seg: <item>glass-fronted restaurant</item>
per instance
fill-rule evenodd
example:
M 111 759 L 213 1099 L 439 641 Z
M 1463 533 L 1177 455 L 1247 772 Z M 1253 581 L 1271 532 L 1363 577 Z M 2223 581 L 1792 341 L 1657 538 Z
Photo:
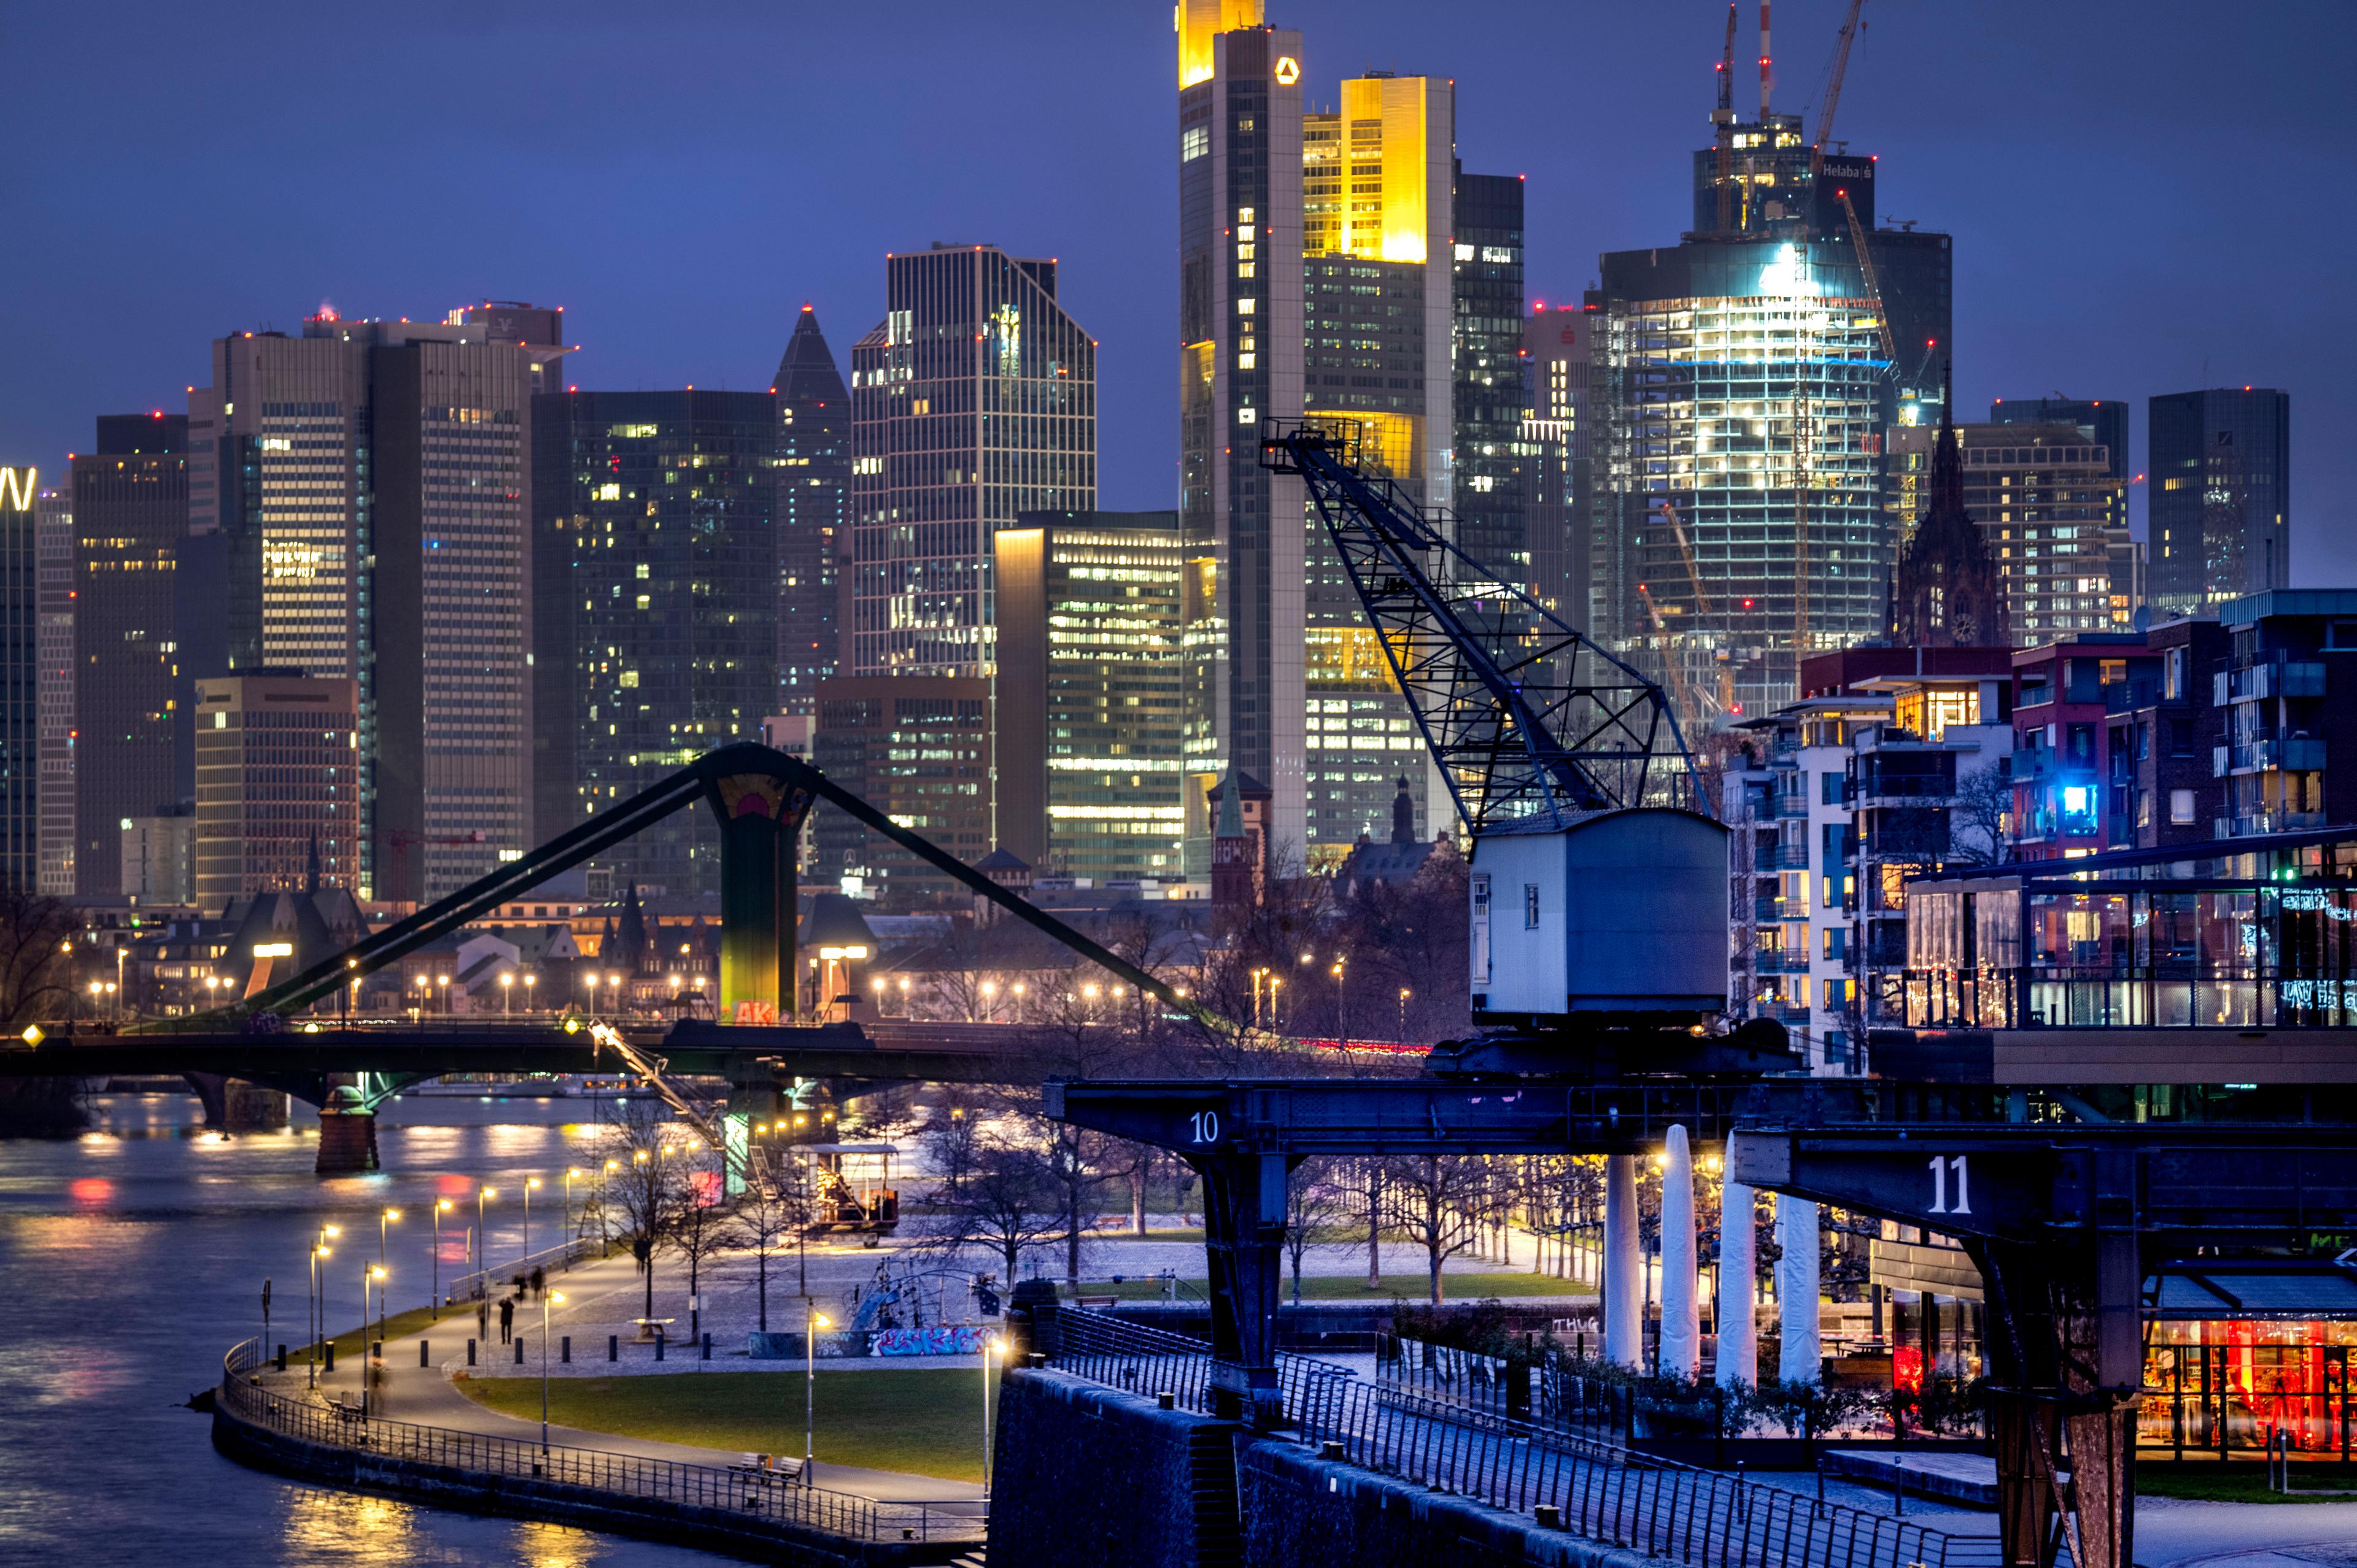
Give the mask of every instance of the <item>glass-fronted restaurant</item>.
M 2145 1397 L 2138 1411 L 2138 1446 L 2184 1458 L 2244 1456 L 2264 1451 L 2278 1434 L 2297 1456 L 2352 1462 L 2357 1413 L 2351 1404 L 2350 1360 L 2357 1346 L 2357 1270 L 2330 1260 L 2196 1260 L 2169 1267 L 2152 1283 L 2146 1347 Z
M 1906 1019 L 1911 1027 L 2013 1029 L 2040 1027 L 2357 1028 L 2357 837 L 2341 829 L 1934 874 L 1907 885 Z

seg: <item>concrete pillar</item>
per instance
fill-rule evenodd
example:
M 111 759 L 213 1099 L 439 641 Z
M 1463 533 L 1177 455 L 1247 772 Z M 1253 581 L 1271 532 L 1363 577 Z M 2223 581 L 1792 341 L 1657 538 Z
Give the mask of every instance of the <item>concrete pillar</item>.
M 1661 1311 L 1657 1370 L 1662 1375 L 1691 1380 L 1699 1374 L 1701 1346 L 1697 1291 L 1697 1253 L 1692 1155 L 1687 1128 L 1674 1124 L 1667 1130 L 1661 1208 Z
M 1636 1156 L 1617 1155 L 1607 1156 L 1603 1273 L 1604 1358 L 1610 1363 L 1636 1369 L 1642 1362 L 1642 1303 L 1645 1296 L 1636 1187 Z
M 1776 1202 L 1777 1241 L 1781 1252 L 1777 1267 L 1780 1326 L 1779 1379 L 1788 1381 L 1818 1382 L 1822 1372 L 1822 1351 L 1819 1332 L 1820 1283 L 1818 1206 L 1813 1202 L 1779 1194 Z
M 1757 1257 L 1753 1189 L 1742 1184 L 1723 1180 L 1721 1198 L 1716 1381 L 1722 1386 L 1757 1383 L 1756 1289 Z
M 224 1087 L 224 1122 L 226 1129 L 232 1132 L 262 1132 L 281 1130 L 287 1126 L 290 1119 L 290 1098 L 285 1092 L 235 1079 L 228 1079 Z
M 723 1022 L 761 1023 L 791 1018 L 795 1008 L 796 843 L 809 801 L 807 795 L 766 774 L 744 774 L 713 780 L 706 800 L 720 822 L 723 924 L 718 1014 Z

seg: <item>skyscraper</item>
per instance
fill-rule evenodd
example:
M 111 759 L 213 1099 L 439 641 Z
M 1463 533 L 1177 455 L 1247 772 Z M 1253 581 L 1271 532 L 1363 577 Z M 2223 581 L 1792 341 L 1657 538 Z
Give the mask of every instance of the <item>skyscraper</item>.
M 1180 414 L 1179 516 L 1195 564 L 1189 606 L 1190 704 L 1187 727 L 1187 870 L 1207 876 L 1211 862 L 1210 788 L 1234 768 L 1274 789 L 1269 832 L 1285 852 L 1298 856 L 1306 841 L 1305 491 L 1298 477 L 1272 474 L 1260 467 L 1258 444 L 1263 421 L 1297 418 L 1304 407 L 1305 200 L 1301 35 L 1264 26 L 1261 0 L 1181 0 L 1177 9 Z M 1328 159 L 1315 186 L 1320 232 L 1338 231 L 1349 200 L 1342 164 Z
M 1520 427 L 1525 411 L 1523 182 L 1521 177 L 1469 175 L 1458 171 L 1456 179 L 1453 232 L 1454 492 L 1459 547 L 1515 585 L 1530 592 L 1534 577 L 1526 496 L 1530 478 Z
M 804 304 L 780 361 L 774 386 L 779 419 L 776 521 L 780 569 L 778 713 L 807 715 L 813 711 L 816 682 L 835 674 L 839 660 L 840 572 L 845 548 L 851 473 L 851 408 L 847 392 L 810 305 Z
M 1454 85 L 1443 80 L 1383 74 L 1341 81 L 1339 112 L 1308 112 L 1303 118 L 1304 417 L 1355 426 L 1363 460 L 1380 464 L 1409 497 L 1436 513 L 1450 507 L 1459 453 L 1452 432 L 1460 398 L 1492 414 L 1509 404 L 1519 416 L 1519 372 L 1495 360 L 1519 353 L 1513 329 L 1499 343 L 1494 313 L 1512 295 L 1505 321 L 1519 328 L 1520 200 L 1489 189 L 1479 229 L 1490 236 L 1491 262 L 1455 263 Z M 1421 830 L 1431 791 L 1422 743 L 1382 648 L 1321 520 L 1306 515 L 1304 861 L 1338 861 L 1360 834 L 1383 831 L 1405 768 Z M 1522 571 L 1513 518 L 1504 505 L 1458 516 L 1501 560 L 1484 562 L 1512 578 Z M 1473 492 L 1488 502 L 1512 456 L 1494 449 L 1474 456 Z M 1284 854 L 1283 787 L 1272 781 L 1277 851 Z
M 1601 257 L 1603 467 L 1606 517 L 1591 630 L 1627 648 L 1645 640 L 1658 608 L 1684 657 L 1733 660 L 1733 694 L 1749 713 L 1771 712 L 1794 694 L 1797 659 L 1879 635 L 1887 622 L 1894 523 L 1885 509 L 1886 443 L 1902 399 L 1921 401 L 1950 332 L 1951 252 L 1947 235 L 1875 227 L 1875 160 L 1810 149 L 1798 116 L 1771 111 L 1764 66 L 1760 116 L 1746 123 L 1727 107 L 1714 115 L 1714 145 L 1695 154 L 1695 228 L 1677 246 L 1609 252 Z M 1871 284 L 1855 250 L 1853 219 L 1870 247 Z
M 527 708 L 530 396 L 535 368 L 554 360 L 562 345 L 490 334 L 525 331 L 544 313 L 505 305 L 455 311 L 442 323 L 344 319 L 323 310 L 295 338 L 266 331 L 216 341 L 213 384 L 190 392 L 190 533 L 226 537 L 227 667 L 241 671 L 264 666 L 356 682 L 361 743 L 364 896 L 428 900 L 478 877 L 529 847 Z
M 197 680 L 195 896 L 203 908 L 218 911 L 231 900 L 264 891 L 300 889 L 316 868 L 323 886 L 351 887 L 358 874 L 361 833 L 357 682 L 348 678 L 318 679 L 267 669 Z
M 1012 257 L 992 245 L 936 245 L 927 252 L 887 256 L 888 313 L 853 349 L 852 606 L 848 662 L 857 674 L 987 675 L 991 660 L 990 536 L 1027 510 L 1092 510 L 1095 501 L 1095 343 L 1056 302 L 1057 263 Z
M 38 659 L 39 563 L 38 538 L 40 521 L 38 475 L 35 467 L 0 466 L 0 886 L 37 891 L 40 870 Z
M 1524 413 L 1516 436 L 1527 456 L 1523 490 L 1533 596 L 1569 624 L 1584 629 L 1591 625 L 1592 559 L 1597 524 L 1591 453 L 1595 405 L 1593 338 L 1601 313 L 1566 306 L 1551 310 L 1542 302 L 1534 306 L 1524 328 L 1522 360 Z
M 996 537 L 998 668 L 996 690 L 996 843 L 1038 869 L 1092 878 L 1173 878 L 1180 872 L 1184 550 L 1175 512 L 1028 513 Z
M 75 723 L 74 547 L 71 482 L 41 489 L 36 502 L 37 564 L 38 605 L 37 704 L 38 714 L 38 890 L 44 897 L 70 897 L 74 894 L 75 801 L 74 798 Z
M 534 623 L 535 669 L 561 671 L 562 700 L 534 715 L 547 744 L 534 751 L 533 799 L 542 840 L 643 789 L 709 749 L 738 740 L 758 740 L 777 696 L 777 402 L 767 392 L 685 391 L 549 393 L 534 400 L 535 604 L 551 608 Z M 717 834 L 705 811 L 680 812 L 602 854 L 594 865 L 618 890 L 630 882 L 680 895 L 718 891 Z
M 2287 586 L 2290 575 L 2289 397 L 2285 392 L 2245 386 L 2154 396 L 2148 401 L 2148 585 L 2156 616 L 2190 616 L 2228 599 Z
M 174 763 L 175 574 L 188 516 L 187 417 L 158 413 L 99 418 L 95 451 L 72 457 L 74 678 L 71 712 L 78 736 L 74 749 L 75 892 L 87 898 L 121 895 L 121 822 L 154 814 L 174 803 L 178 783 Z

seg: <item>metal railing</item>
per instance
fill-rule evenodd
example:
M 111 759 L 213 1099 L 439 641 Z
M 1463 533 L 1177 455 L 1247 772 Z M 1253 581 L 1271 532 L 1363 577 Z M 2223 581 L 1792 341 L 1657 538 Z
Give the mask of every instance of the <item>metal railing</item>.
M 563 1242 L 503 1262 L 490 1263 L 456 1276 L 448 1284 L 447 1305 L 490 1296 L 494 1285 L 509 1283 L 517 1275 L 528 1276 L 535 1265 L 552 1273 L 567 1267 L 573 1262 L 608 1256 L 608 1245 L 595 1234 L 574 1236 Z
M 1633 1454 L 1607 1443 L 1401 1390 L 1365 1383 L 1346 1369 L 1319 1362 L 1323 1376 L 1285 1366 L 1310 1359 L 1280 1357 L 1280 1384 L 1287 1384 L 1285 1412 L 1307 1445 L 1335 1444 L 1346 1461 L 1495 1508 L 1528 1513 L 1544 1505 L 1559 1509 L 1562 1528 L 1588 1538 L 1699 1568 L 1996 1568 L 2000 1554 L 1996 1538 L 1955 1535 L 1901 1518 L 1871 1513 L 1716 1471 Z M 1092 1314 L 1068 1309 L 1059 1314 L 1058 1369 L 1095 1381 L 1176 1394 L 1182 1407 L 1208 1411 L 1209 1346 L 1153 1330 L 1155 1341 L 1125 1357 L 1135 1328 L 1088 1322 Z M 1184 1368 L 1189 1344 L 1201 1369 Z
M 247 1339 L 230 1349 L 217 1399 L 237 1418 L 298 1441 L 488 1477 L 536 1480 L 680 1507 L 702 1508 L 862 1541 L 979 1541 L 986 1529 L 979 1502 L 883 1501 L 802 1484 L 780 1473 L 758 1473 L 621 1454 L 515 1439 L 361 1416 L 356 1411 L 274 1394 L 254 1377 L 263 1366 L 256 1340 Z
M 1530 1422 L 1542 1426 L 1576 1430 L 1591 1441 L 1623 1446 L 1631 1428 L 1634 1402 L 1630 1388 L 1598 1380 L 1568 1369 L 1558 1354 L 1520 1367 L 1499 1358 L 1401 1336 L 1396 1357 L 1377 1357 L 1377 1384 L 1454 1406 Z

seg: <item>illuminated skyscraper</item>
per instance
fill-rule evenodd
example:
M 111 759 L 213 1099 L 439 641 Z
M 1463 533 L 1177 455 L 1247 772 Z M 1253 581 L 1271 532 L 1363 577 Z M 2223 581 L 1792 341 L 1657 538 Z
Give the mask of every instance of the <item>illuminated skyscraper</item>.
M 839 574 L 845 547 L 851 468 L 851 408 L 847 391 L 810 305 L 804 304 L 780 364 L 775 383 L 779 423 L 776 521 L 780 592 L 779 616 L 779 713 L 808 715 L 813 709 L 816 682 L 835 674 L 839 657 Z
M 563 351 L 560 344 L 494 337 L 479 306 L 437 323 L 343 319 L 323 309 L 296 338 L 264 331 L 215 341 L 212 386 L 190 392 L 190 532 L 227 540 L 227 662 L 231 672 L 264 667 L 357 682 L 365 895 L 403 900 L 438 897 L 529 848 L 528 606 L 530 398 L 535 370 Z M 525 331 L 511 305 L 500 330 Z
M 1181 0 L 1177 9 L 1180 410 L 1179 514 L 1191 562 L 1188 597 L 1187 871 L 1208 876 L 1211 860 L 1210 787 L 1233 768 L 1274 789 L 1270 832 L 1280 853 L 1299 857 L 1306 843 L 1305 491 L 1298 478 L 1263 470 L 1257 446 L 1264 421 L 1298 418 L 1304 406 L 1305 308 L 1302 48 L 1300 34 L 1264 27 L 1261 0 Z M 1337 227 L 1345 200 L 1340 164 L 1318 193 Z
M 38 609 L 37 702 L 39 725 L 38 796 L 38 890 L 44 897 L 70 897 L 74 892 L 75 799 L 75 718 L 74 547 L 71 485 L 42 488 L 36 502 Z
M 34 467 L 0 465 L 0 753 L 11 765 L 0 768 L 0 886 L 28 890 L 38 888 L 40 834 L 38 757 L 39 725 L 38 696 L 39 585 L 38 536 L 40 521 L 38 474 Z
M 1181 806 L 1180 726 L 1183 711 L 1182 593 L 1185 555 L 1174 512 L 1028 513 L 996 537 L 998 668 L 996 692 L 996 843 L 1036 868 L 1096 880 L 1178 876 Z
M 858 674 L 987 675 L 991 661 L 991 536 L 1026 510 L 1092 510 L 1096 496 L 1095 343 L 1057 303 L 1055 261 L 1016 258 L 991 245 L 936 245 L 927 252 L 888 256 L 888 314 L 853 349 L 852 610 L 847 661 Z
M 2226 600 L 2289 585 L 2289 397 L 2284 391 L 2244 387 L 2153 396 L 2148 402 L 2149 586 L 2156 618 L 2192 615 Z
M 1772 712 L 1793 696 L 1797 658 L 1878 636 L 1887 628 L 1895 518 L 1885 507 L 1888 437 L 1902 404 L 1936 399 L 1937 346 L 1950 340 L 1951 253 L 1948 235 L 1875 227 L 1875 159 L 1809 148 L 1798 116 L 1770 110 L 1764 70 L 1759 119 L 1738 122 L 1731 108 L 1714 115 L 1714 145 L 1695 154 L 1694 228 L 1678 245 L 1605 253 L 1592 303 L 1601 307 L 1599 484 L 1606 514 L 1593 563 L 1595 633 L 1653 663 L 1678 657 L 1706 688 L 1718 660 L 1731 660 L 1733 698 L 1749 713 Z M 1876 277 L 1871 287 L 1854 246 L 1852 214 L 1869 246 Z
M 156 814 L 177 800 L 174 749 L 175 592 L 178 551 L 188 522 L 187 417 L 159 413 L 100 418 L 95 450 L 72 458 L 74 682 L 71 713 L 78 738 L 74 746 L 75 891 L 87 898 L 120 895 L 122 822 Z
M 542 839 L 634 795 L 715 746 L 758 738 L 777 698 L 776 400 L 766 392 L 682 390 L 627 392 L 571 392 L 534 399 L 537 603 L 560 607 L 534 622 L 535 668 L 564 671 L 565 703 L 537 713 L 535 728 L 551 734 L 536 762 L 534 793 Z M 615 892 L 632 883 L 678 895 L 718 892 L 717 836 L 707 812 L 680 812 L 600 854 L 592 867 Z

